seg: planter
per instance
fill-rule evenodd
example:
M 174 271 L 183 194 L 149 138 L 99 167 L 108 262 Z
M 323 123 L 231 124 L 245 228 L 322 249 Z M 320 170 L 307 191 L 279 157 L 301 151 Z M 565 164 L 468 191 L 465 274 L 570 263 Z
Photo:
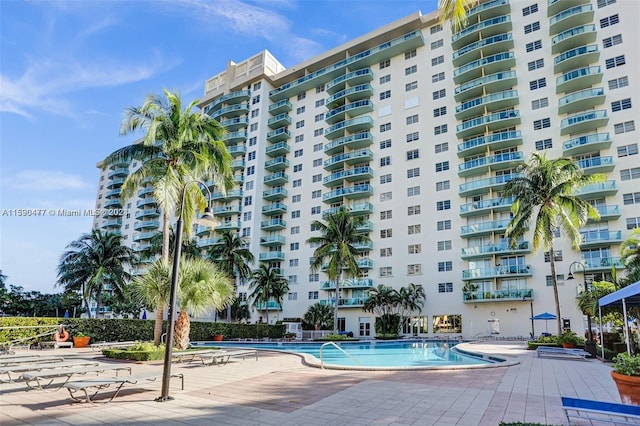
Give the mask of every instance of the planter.
M 213 336 L 213 341 L 222 341 L 223 339 L 223 335 L 219 334 Z
M 611 374 L 612 378 L 616 384 L 622 403 L 627 404 L 640 405 L 640 376 L 633 376 L 623 375 L 612 371 Z
M 567 342 L 563 342 L 562 344 L 563 348 L 576 348 L 576 344 Z
M 74 347 L 79 348 L 83 348 L 88 346 L 90 340 L 90 336 L 83 336 L 81 337 L 73 337 L 73 339 Z

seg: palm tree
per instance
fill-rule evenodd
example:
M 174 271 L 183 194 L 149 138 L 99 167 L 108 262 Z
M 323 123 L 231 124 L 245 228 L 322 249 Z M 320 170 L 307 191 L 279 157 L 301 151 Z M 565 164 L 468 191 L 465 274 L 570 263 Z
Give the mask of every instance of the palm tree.
M 452 28 L 452 32 L 455 33 L 464 28 L 467 24 L 467 12 L 478 3 L 478 0 L 440 0 L 438 6 L 438 18 L 441 24 L 451 22 Z
M 264 304 L 265 308 L 267 325 L 269 323 L 268 314 L 268 301 L 275 300 L 281 309 L 284 296 L 288 293 L 289 289 L 288 280 L 280 274 L 279 269 L 265 263 L 261 263 L 258 269 L 251 274 L 251 283 L 249 288 L 253 291 L 248 297 L 253 300 L 253 304 Z
M 8 276 L 2 273 L 2 270 L 0 270 L 0 287 L 5 287 Z
M 235 297 L 233 282 L 226 273 L 219 269 L 213 262 L 203 259 L 195 259 L 183 257 L 180 262 L 178 302 L 180 312 L 176 321 L 174 331 L 174 346 L 179 349 L 187 349 L 189 345 L 190 322 L 189 313 L 198 315 L 208 310 L 219 310 L 231 305 Z
M 163 262 L 162 259 L 157 259 L 144 274 L 137 277 L 132 281 L 132 292 L 137 300 L 143 303 L 147 309 L 156 311 L 154 330 L 154 342 L 156 346 L 160 345 L 163 326 L 164 310 L 168 303 L 170 295 L 171 268 L 169 264 Z
M 426 297 L 423 286 L 411 283 L 405 287 L 400 288 L 398 292 L 398 305 L 400 312 L 401 325 L 406 317 L 410 316 L 414 312 L 421 313 L 423 307 L 426 299 Z
M 561 229 L 574 250 L 578 250 L 581 239 L 579 229 L 589 218 L 599 220 L 598 211 L 587 202 L 573 195 L 577 189 L 587 184 L 603 180 L 601 175 L 585 176 L 578 164 L 572 159 L 561 158 L 548 160 L 544 154 L 534 152 L 527 164 L 519 168 L 520 175 L 507 183 L 503 198 L 514 197 L 511 209 L 513 216 L 504 234 L 509 239 L 511 246 L 515 247 L 519 239 L 523 237 L 529 227 L 529 223 L 535 216 L 535 224 L 532 247 L 534 252 L 543 247 L 545 251 L 549 251 L 549 255 L 557 321 L 558 335 L 562 334 L 562 325 L 555 266 L 554 243 L 556 230 Z
M 234 289 L 237 288 L 237 279 L 248 278 L 251 274 L 251 269 L 249 265 L 254 263 L 254 256 L 248 248 L 248 241 L 237 233 L 230 230 L 225 230 L 222 234 L 219 242 L 212 246 L 209 252 L 209 258 L 217 262 L 221 270 L 225 272 L 232 278 L 234 285 Z M 227 309 L 227 322 L 231 322 L 231 305 Z
M 157 233 L 149 240 L 150 246 L 144 250 L 140 251 L 139 254 L 140 258 L 145 259 L 153 259 L 162 253 L 163 235 L 162 233 Z M 182 242 L 181 253 L 191 258 L 199 258 L 201 255 L 201 251 L 194 239 L 183 239 Z M 169 248 L 169 252 L 172 259 L 173 256 L 173 252 L 175 245 L 175 233 L 173 227 L 170 225 Z
M 640 280 L 640 228 L 635 228 L 627 238 L 622 243 L 620 248 L 621 260 L 625 265 L 627 274 L 624 280 L 624 282 L 628 285 Z
M 319 303 L 314 303 L 316 304 L 310 306 L 307 311 L 304 315 L 304 319 L 307 323 L 312 325 L 315 330 L 319 330 L 325 327 L 329 328 L 333 328 L 333 310 L 330 306 Z
M 128 267 L 135 263 L 135 256 L 130 248 L 122 245 L 121 236 L 114 233 L 104 233 L 100 230 L 95 229 L 89 234 L 85 234 L 68 245 L 67 250 L 62 256 L 58 266 L 58 285 L 64 286 L 66 291 L 80 291 L 84 300 L 88 316 L 91 317 L 88 301 L 89 297 L 94 297 L 97 303 L 96 312 L 96 318 L 100 311 L 102 294 L 106 286 L 110 287 L 111 291 L 117 295 L 122 293 L 128 281 L 132 277 L 126 271 Z
M 340 287 L 344 270 L 349 275 L 355 277 L 361 273 L 357 260 L 360 256 L 355 245 L 368 243 L 372 240 L 368 236 L 359 232 L 358 228 L 366 224 L 363 216 L 353 216 L 343 207 L 336 212 L 326 217 L 326 223 L 317 220 L 312 223 L 312 228 L 320 231 L 321 235 L 309 238 L 306 243 L 319 245 L 314 252 L 311 270 L 316 271 L 324 268 L 326 263 L 326 273 L 329 279 L 336 283 L 334 311 L 333 332 L 338 333 L 338 315 L 340 296 Z
M 380 284 L 377 288 L 371 289 L 369 292 L 369 296 L 365 302 L 363 309 L 366 312 L 375 313 L 382 323 L 381 333 L 388 334 L 387 325 L 400 301 L 398 292 L 391 287 Z

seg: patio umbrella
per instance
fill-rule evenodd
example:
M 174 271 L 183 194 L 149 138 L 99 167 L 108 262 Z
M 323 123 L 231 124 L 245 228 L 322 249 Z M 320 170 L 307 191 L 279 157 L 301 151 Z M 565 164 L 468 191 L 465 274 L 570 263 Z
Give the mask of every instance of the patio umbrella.
M 69 318 L 69 312 L 67 309 L 64 314 L 64 318 Z
M 145 320 L 147 319 L 147 312 L 148 311 L 144 310 L 142 315 L 142 319 Z
M 545 320 L 545 324 L 546 332 L 548 332 L 548 325 L 547 321 L 550 320 L 555 320 L 557 319 L 556 315 L 546 312 L 539 314 L 532 317 L 531 319 L 536 320 Z

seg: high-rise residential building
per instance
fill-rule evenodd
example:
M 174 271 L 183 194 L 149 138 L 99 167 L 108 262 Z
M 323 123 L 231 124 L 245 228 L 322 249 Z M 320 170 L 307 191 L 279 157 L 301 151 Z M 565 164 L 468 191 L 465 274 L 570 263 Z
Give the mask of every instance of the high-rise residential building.
M 212 186 L 215 212 L 222 224 L 216 230 L 231 229 L 246 237 L 256 258 L 280 268 L 291 287 L 281 306 L 269 304 L 269 320 L 302 317 L 312 303 L 335 304 L 335 284 L 322 272 L 309 269 L 315 247 L 305 242 L 316 233 L 311 223 L 344 206 L 354 215 L 364 215 L 371 244 L 360 246 L 362 275 L 346 279 L 340 297 L 340 328 L 364 337 L 373 335 L 375 317 L 361 309 L 370 289 L 383 284 L 397 289 L 411 283 L 424 287 L 427 299 L 421 313 L 415 313 L 406 332 L 427 336 L 459 333 L 467 337 L 494 334 L 513 336 L 556 331 L 555 321 L 531 323 L 531 313 L 555 312 L 548 252 L 532 252 L 531 230 L 514 249 L 503 240 L 512 201 L 501 192 L 534 151 L 545 152 L 548 158 L 567 157 L 575 159 L 587 174 L 604 173 L 607 180 L 581 189 L 579 195 L 600 210 L 601 221 L 589 221 L 581 230 L 580 251 L 574 251 L 558 229 L 554 255 L 563 323 L 581 335 L 587 324 L 576 303 L 576 297 L 590 282 L 607 278 L 613 266 L 623 275 L 619 245 L 640 222 L 640 161 L 636 121 L 640 99 L 636 25 L 640 12 L 640 2 L 625 0 L 495 0 L 482 2 L 468 13 L 469 25 L 457 34 L 437 23 L 436 14 L 415 13 L 287 69 L 266 50 L 240 63 L 229 62 L 226 69 L 206 81 L 200 108 L 228 129 L 224 139 L 233 157 L 237 186 L 225 195 Z M 97 207 L 126 209 L 127 215 L 99 217 L 95 226 L 120 231 L 136 250 L 142 250 L 158 227 L 158 211 L 148 188 L 139 190 L 136 198 L 120 205 L 118 187 L 135 164 L 122 163 L 103 170 Z M 204 249 L 217 242 L 217 234 L 205 228 L 196 228 L 198 245 Z M 253 321 L 264 316 L 265 305 L 252 307 Z M 249 285 L 242 283 L 237 292 L 245 300 Z

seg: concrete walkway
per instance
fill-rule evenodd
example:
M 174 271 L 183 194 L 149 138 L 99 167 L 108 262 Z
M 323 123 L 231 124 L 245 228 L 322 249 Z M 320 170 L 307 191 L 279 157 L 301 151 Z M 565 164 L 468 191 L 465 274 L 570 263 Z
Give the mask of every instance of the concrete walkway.
M 437 371 L 353 371 L 323 370 L 304 366 L 298 356 L 271 352 L 260 352 L 260 359 L 235 360 L 224 366 L 174 365 L 171 371 L 185 373 L 185 391 L 180 391 L 178 381 L 172 382 L 171 395 L 175 400 L 160 403 L 153 400 L 160 394 L 161 383 L 153 383 L 140 387 L 126 386 L 119 396 L 108 404 L 72 404 L 66 391 L 26 391 L 24 383 L 0 384 L 0 425 L 191 425 L 380 425 L 497 425 L 501 422 L 532 422 L 554 425 L 567 425 L 560 403 L 560 395 L 615 402 L 620 402 L 616 387 L 610 376 L 611 367 L 596 360 L 580 360 L 537 358 L 535 352 L 526 350 L 525 342 L 484 342 L 465 344 L 467 349 L 519 361 L 518 365 L 497 368 Z M 69 359 L 94 357 L 103 362 L 109 362 L 98 353 L 80 349 L 57 349 L 55 353 Z M 150 363 L 132 363 L 133 374 L 162 370 L 162 361 Z

